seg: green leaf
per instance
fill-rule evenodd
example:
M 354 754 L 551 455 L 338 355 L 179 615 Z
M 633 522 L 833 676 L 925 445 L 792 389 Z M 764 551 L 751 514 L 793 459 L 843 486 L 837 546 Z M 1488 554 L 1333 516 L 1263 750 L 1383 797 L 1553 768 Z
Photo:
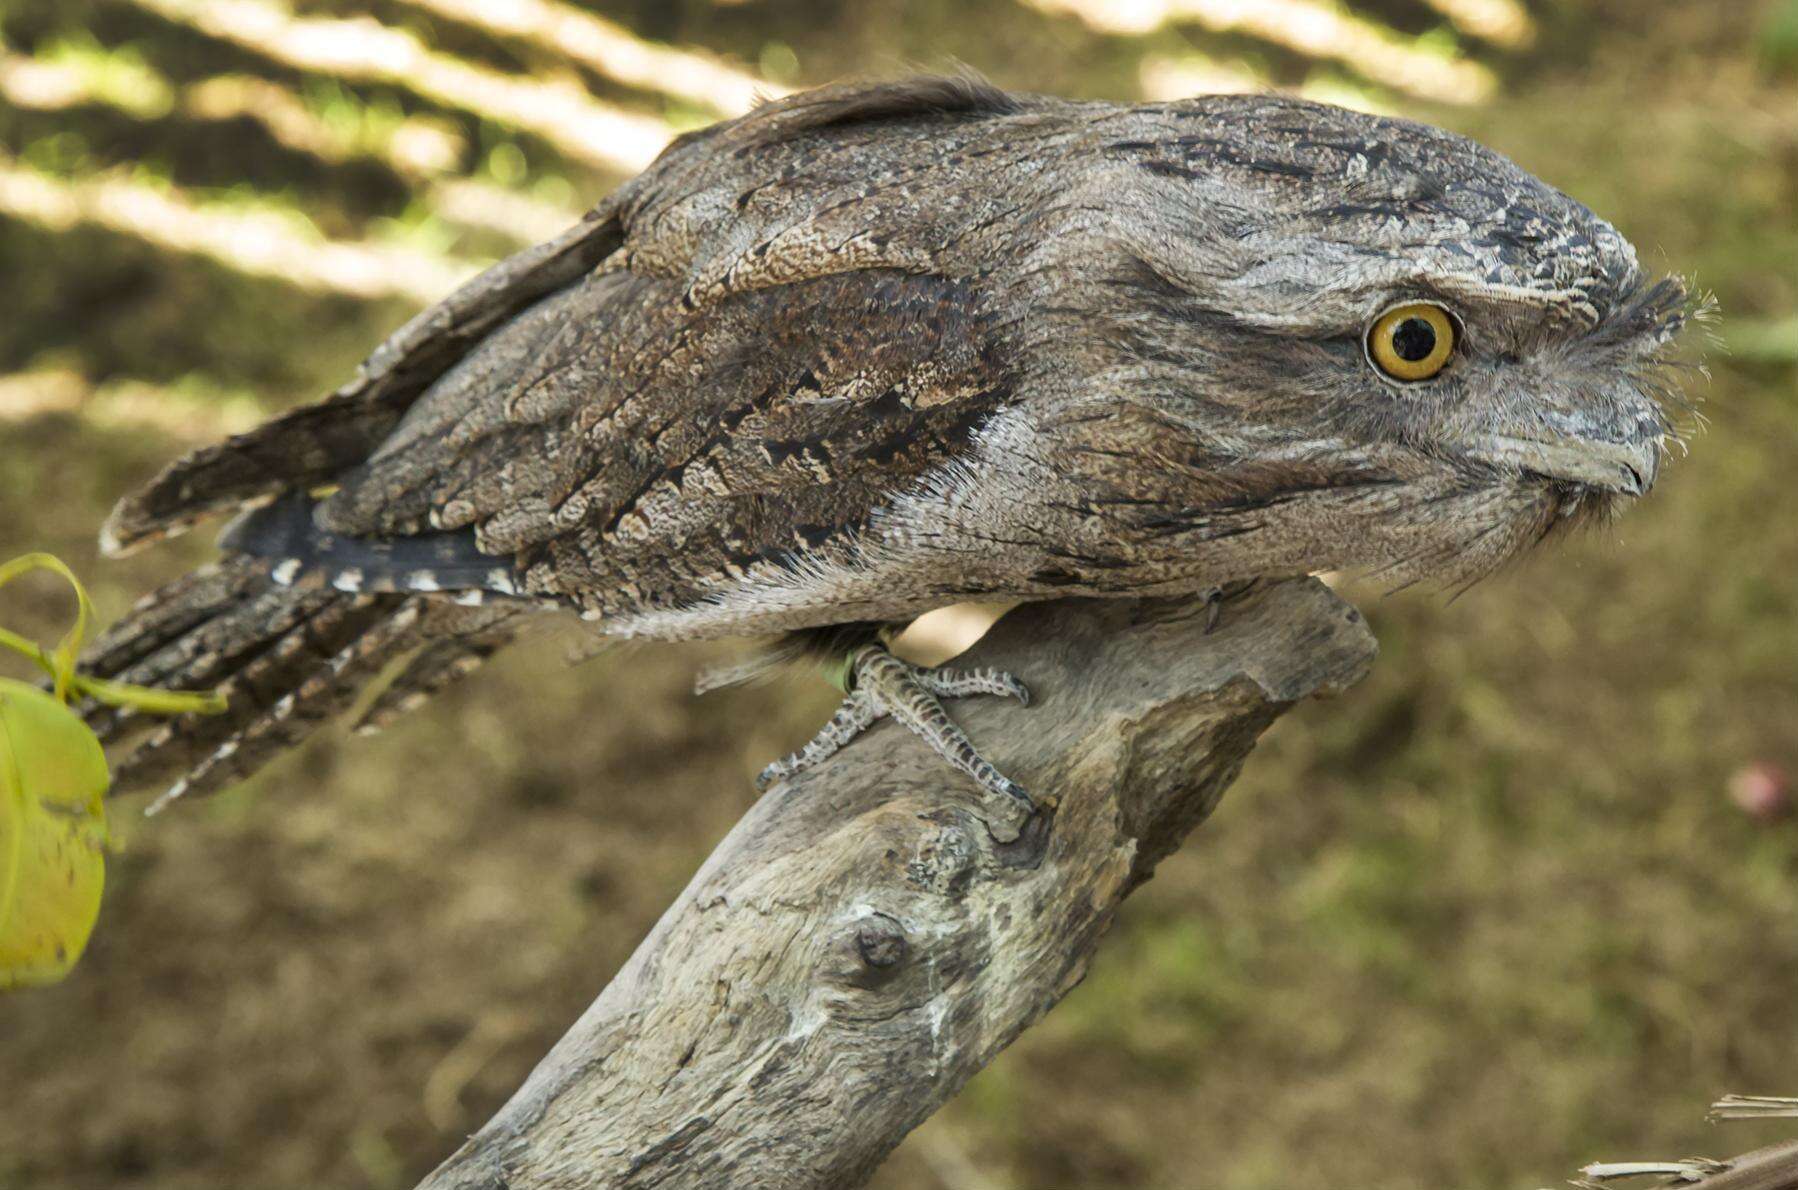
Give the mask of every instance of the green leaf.
M 98 916 L 104 874 L 104 847 L 108 837 L 102 800 L 111 780 L 98 740 L 73 711 L 52 696 L 12 679 L 0 679 L 0 989 L 47 984 L 61 979 L 81 955 Z
M 72 570 L 52 555 L 34 552 L 0 566 L 0 587 L 29 571 L 48 571 L 62 576 L 74 590 L 77 621 L 53 651 L 1 628 L 0 647 L 27 656 L 53 679 L 53 695 L 12 679 L 0 679 L 0 990 L 55 982 L 67 974 L 84 949 L 97 918 L 104 879 L 104 850 L 108 838 L 103 801 L 111 780 L 100 741 L 64 700 L 73 694 L 157 714 L 217 713 L 226 707 L 217 693 L 169 692 L 94 679 L 76 672 L 76 660 L 93 614 L 89 597 Z

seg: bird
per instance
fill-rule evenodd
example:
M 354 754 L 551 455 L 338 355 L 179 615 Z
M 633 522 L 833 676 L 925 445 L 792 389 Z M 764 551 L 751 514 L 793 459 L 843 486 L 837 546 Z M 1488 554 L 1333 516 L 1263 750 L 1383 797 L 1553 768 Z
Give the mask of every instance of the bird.
M 472 670 L 531 624 L 574 612 L 602 639 L 758 638 L 775 658 L 839 658 L 846 701 L 813 743 L 764 774 L 774 780 L 817 762 L 890 714 L 995 797 L 1042 803 L 987 762 L 941 701 L 978 695 L 1029 697 L 1019 675 L 905 664 L 885 648 L 894 625 L 965 599 L 1213 597 L 1237 584 L 1340 569 L 1392 584 L 1471 585 L 1546 538 L 1614 515 L 1646 494 L 1683 430 L 1678 335 L 1702 311 L 1679 278 L 1651 276 L 1612 225 L 1493 150 L 1436 127 L 1272 94 L 1220 95 L 1133 105 L 1009 93 L 975 76 L 928 76 L 802 91 L 684 136 L 561 235 L 502 261 L 396 331 L 337 392 L 179 460 L 117 504 L 101 532 L 103 552 L 119 555 L 225 515 L 218 560 L 148 595 L 88 652 L 94 675 L 175 689 L 221 688 L 230 709 L 142 730 L 129 713 L 90 709 L 107 744 L 138 739 L 116 771 L 120 789 L 172 782 L 155 805 L 231 785 L 339 714 L 378 673 L 401 667 L 358 722 L 375 730 Z

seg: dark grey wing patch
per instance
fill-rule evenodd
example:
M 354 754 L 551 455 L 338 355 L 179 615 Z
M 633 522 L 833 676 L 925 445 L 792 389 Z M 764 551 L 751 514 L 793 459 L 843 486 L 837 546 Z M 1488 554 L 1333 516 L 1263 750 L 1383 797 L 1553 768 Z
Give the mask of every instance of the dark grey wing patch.
M 400 592 L 455 593 L 463 603 L 478 604 L 487 593 L 517 597 L 520 583 L 511 558 L 496 558 L 479 550 L 472 531 L 430 532 L 391 538 L 360 537 L 336 534 L 319 527 L 315 514 L 318 503 L 303 494 L 292 494 L 264 507 L 245 512 L 227 526 L 218 543 L 224 551 L 268 560 L 270 576 L 281 586 L 325 585 L 350 594 Z

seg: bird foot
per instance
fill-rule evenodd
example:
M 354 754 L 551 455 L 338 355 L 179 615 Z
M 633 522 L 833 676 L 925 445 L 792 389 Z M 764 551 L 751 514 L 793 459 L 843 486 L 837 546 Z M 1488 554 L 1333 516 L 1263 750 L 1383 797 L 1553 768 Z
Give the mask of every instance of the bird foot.
M 757 779 L 758 790 L 819 763 L 842 748 L 880 718 L 890 716 L 917 735 L 952 766 L 974 778 L 986 791 L 1012 799 L 1032 814 L 1039 808 L 1036 800 L 984 758 L 962 729 L 950 719 L 939 699 L 984 695 L 1009 696 L 1028 706 L 1029 691 L 1015 676 L 988 668 L 972 670 L 918 667 L 902 661 L 877 644 L 857 648 L 848 661 L 848 696 L 824 728 L 799 751 L 766 767 Z

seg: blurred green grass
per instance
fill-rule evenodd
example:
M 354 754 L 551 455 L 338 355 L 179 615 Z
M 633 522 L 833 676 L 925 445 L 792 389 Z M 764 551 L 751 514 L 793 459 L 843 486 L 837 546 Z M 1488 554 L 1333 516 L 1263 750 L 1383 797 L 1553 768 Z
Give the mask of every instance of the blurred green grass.
M 1277 726 L 1211 823 L 1132 902 L 1087 982 L 899 1151 L 880 1187 L 1528 1187 L 1555 1183 L 1594 1158 L 1736 1152 L 1781 1134 L 1773 1125 L 1703 1126 L 1702 1105 L 1724 1091 L 1792 1093 L 1798 1084 L 1798 825 L 1751 820 L 1724 795 L 1731 773 L 1758 760 L 1798 770 L 1798 260 L 1798 4 L 1544 0 L 1533 46 L 1514 52 L 1460 34 L 1422 0 L 1356 4 L 1365 17 L 1488 65 L 1501 89 L 1478 106 L 1437 106 L 1265 39 L 1177 24 L 1127 36 L 1011 2 L 662 4 L 639 0 L 603 10 L 641 36 L 706 52 L 789 85 L 960 58 L 1012 87 L 1124 98 L 1144 86 L 1146 62 L 1221 65 L 1290 87 L 1323 87 L 1483 138 L 1616 221 L 1655 266 L 1688 275 L 1720 301 L 1709 379 L 1694 382 L 1708 425 L 1640 510 L 1455 599 L 1355 590 L 1383 644 L 1375 676 L 1344 699 L 1304 708 Z M 408 1186 L 499 1104 L 602 984 L 750 798 L 749 774 L 827 713 L 831 692 L 806 681 L 690 699 L 700 649 L 630 652 L 568 670 L 544 640 L 376 742 L 325 738 L 238 791 L 147 824 L 126 803 L 100 934 L 71 982 L 0 1002 L 0 1186 Z M 321 241 L 391 244 L 476 263 L 517 240 L 440 210 L 441 183 L 464 180 L 572 210 L 618 177 L 537 135 L 406 89 L 298 68 L 122 0 L 9 0 L 0 10 L 6 62 L 52 64 L 87 91 L 34 107 L 0 81 L 0 158 L 64 184 L 116 177 L 212 211 L 262 204 L 302 215 Z M 90 575 L 107 613 L 208 553 L 202 538 L 113 564 L 95 559 L 91 534 L 112 499 L 194 440 L 331 389 L 410 306 L 291 283 L 91 220 L 62 227 L 0 213 L 0 556 L 49 547 Z M 526 79 L 571 73 L 601 101 L 681 127 L 714 114 L 571 67 L 528 39 L 502 37 L 398 1 L 296 5 L 302 17 L 371 15 L 445 53 Z M 194 90 L 222 75 L 274 83 L 309 120 L 280 133 L 263 112 L 209 115 Z M 7 602 L 7 623 L 50 631 L 60 610 L 48 586 Z M 406 165 L 393 146 L 407 127 L 439 137 L 436 166 Z M 315 132 L 341 152 L 295 148 Z

